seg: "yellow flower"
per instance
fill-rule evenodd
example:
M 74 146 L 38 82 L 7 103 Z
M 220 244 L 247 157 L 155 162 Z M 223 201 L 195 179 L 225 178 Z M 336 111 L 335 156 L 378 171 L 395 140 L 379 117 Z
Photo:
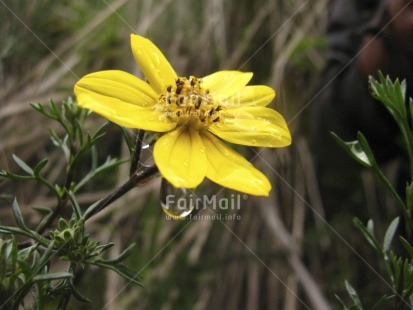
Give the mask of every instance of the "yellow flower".
M 162 176 L 176 187 L 194 188 L 200 184 L 205 177 L 222 186 L 250 194 L 268 196 L 271 186 L 267 178 L 242 156 L 223 143 L 220 139 L 237 144 L 259 147 L 281 147 L 291 144 L 291 137 L 285 121 L 279 113 L 266 107 L 275 97 L 274 89 L 266 86 L 246 86 L 253 74 L 236 71 L 220 71 L 202 78 L 190 77 L 179 77 L 159 49 L 147 38 L 131 34 L 131 45 L 134 57 L 146 78 L 148 83 L 126 72 L 115 70 L 97 72 L 86 75 L 77 82 L 74 89 L 79 106 L 94 111 L 120 126 L 164 133 L 156 142 L 154 148 L 154 160 Z

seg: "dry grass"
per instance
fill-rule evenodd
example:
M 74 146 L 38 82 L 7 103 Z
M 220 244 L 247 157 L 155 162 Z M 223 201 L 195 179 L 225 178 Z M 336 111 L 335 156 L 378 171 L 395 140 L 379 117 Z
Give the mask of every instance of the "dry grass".
M 201 76 L 220 69 L 237 69 L 255 72 L 254 82 L 269 84 L 279 92 L 274 107 L 289 119 L 295 143 L 286 150 L 246 150 L 246 154 L 273 180 L 274 191 L 269 199 L 250 198 L 242 202 L 242 209 L 229 211 L 240 216 L 241 220 L 167 221 L 161 213 L 158 200 L 159 182 L 155 181 L 143 188 L 134 190 L 90 222 L 89 230 L 97 239 L 117 242 L 113 257 L 132 241 L 136 242 L 138 249 L 129 263 L 142 273 L 145 289 L 133 286 L 110 273 L 104 274 L 88 269 L 80 276 L 79 287 L 96 302 L 91 306 L 76 304 L 77 309 L 324 309 L 334 300 L 332 288 L 339 289 L 344 278 L 337 279 L 333 274 L 335 262 L 328 262 L 328 254 L 337 238 L 326 221 L 302 119 L 307 115 L 301 110 L 314 89 L 317 74 L 323 65 L 322 52 L 319 47 L 322 41 L 328 0 L 222 1 L 155 0 L 149 1 L 63 1 L 59 4 L 46 0 L 27 6 L 25 1 L 0 1 L 0 25 L 4 31 L 0 45 L 0 168 L 17 171 L 11 159 L 12 152 L 29 162 L 35 162 L 46 156 L 50 158 L 48 177 L 58 181 L 64 164 L 61 154 L 51 147 L 46 122 L 29 107 L 28 102 L 47 102 L 51 97 L 58 102 L 71 94 L 73 85 L 79 76 L 92 71 L 116 68 L 139 74 L 129 50 L 129 33 L 133 31 L 151 38 L 164 52 L 179 73 Z M 17 196 L 27 216 L 32 213 L 30 205 L 53 206 L 46 191 L 29 184 L 2 182 L 0 188 L 1 193 Z M 126 168 L 121 168 L 104 184 L 93 184 L 78 199 L 85 206 L 102 197 L 127 175 Z M 9 198 L 0 203 L 0 222 L 8 222 L 10 214 Z M 109 126 L 108 142 L 120 140 L 120 131 L 114 126 Z M 111 155 L 128 158 L 125 147 L 116 142 L 117 150 Z M 95 116 L 89 124 L 91 131 L 104 121 Z M 230 194 L 210 185 L 205 190 L 223 195 Z M 211 214 L 215 210 L 205 210 L 203 214 Z

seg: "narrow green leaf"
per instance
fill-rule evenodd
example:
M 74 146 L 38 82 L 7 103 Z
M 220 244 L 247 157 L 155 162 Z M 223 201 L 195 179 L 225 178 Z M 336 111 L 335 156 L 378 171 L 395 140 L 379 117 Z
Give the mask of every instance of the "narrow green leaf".
M 339 296 L 335 294 L 336 299 L 338 300 L 341 305 L 342 306 L 343 310 L 350 310 L 350 309 L 345 303 Z
M 413 99 L 411 98 L 409 98 L 409 107 L 410 113 L 410 117 L 413 121 Z
M 367 140 L 364 135 L 360 132 L 358 132 L 357 137 L 362 150 L 367 158 L 371 166 L 377 166 L 376 160 L 373 152 Z
M 127 146 L 130 154 L 132 154 L 134 150 L 134 140 L 131 133 L 130 129 L 124 128 L 125 127 L 120 127 L 122 131 L 124 140 L 125 140 Z
M 27 180 L 31 180 L 35 179 L 35 177 L 31 175 L 19 175 L 2 170 L 0 172 L 0 177 L 6 178 L 12 180 L 20 181 Z
M 398 217 L 394 219 L 389 226 L 385 234 L 383 244 L 383 252 L 384 250 L 386 252 L 390 250 L 391 243 L 397 230 L 399 222 L 399 218 Z
M 373 164 L 369 159 L 369 158 L 358 140 L 347 142 L 344 141 L 334 133 L 332 132 L 331 134 L 335 141 L 346 151 L 347 151 L 350 156 L 357 161 L 357 162 L 365 167 L 369 168 L 373 166 Z
M 412 297 L 413 291 L 413 268 L 412 263 L 407 258 L 404 262 L 403 269 L 404 288 L 404 292 L 403 296 L 405 299 L 409 299 Z
M 135 247 L 135 243 L 132 243 L 129 247 L 124 250 L 118 257 L 112 260 L 103 260 L 103 262 L 111 264 L 117 264 L 123 261 L 129 256 L 131 252 Z
M 79 301 L 86 303 L 91 303 L 92 301 L 80 293 L 72 283 L 71 285 L 71 292 L 74 298 L 75 298 Z
M 392 99 L 399 113 L 403 119 L 407 119 L 406 103 L 405 99 L 406 89 L 406 82 L 404 79 L 401 83 L 397 78 L 393 85 Z
M 82 216 L 82 211 L 73 192 L 72 191 L 68 191 L 68 196 L 71 202 L 72 208 L 77 220 L 79 220 Z
M 23 217 L 21 213 L 20 208 L 18 204 L 17 199 L 14 199 L 12 206 L 12 210 L 13 212 L 14 218 L 18 227 L 23 230 L 27 232 L 31 230 L 25 225 Z
M 142 286 L 144 285 L 139 281 L 140 277 L 137 272 L 123 265 L 114 265 L 105 263 L 101 261 L 96 261 L 98 262 L 94 262 L 95 265 L 113 270 L 114 271 L 129 281 L 137 285 Z
M 97 201 L 89 207 L 87 209 L 84 213 L 83 216 L 84 219 L 86 220 L 92 215 L 100 208 L 100 203 L 104 200 L 102 199 Z
M 45 216 L 46 216 L 52 213 L 53 212 L 50 208 L 42 207 L 38 206 L 40 207 L 32 207 L 33 210 L 37 211 L 40 215 Z
M 357 293 L 354 288 L 350 285 L 348 281 L 345 281 L 345 283 L 346 289 L 356 308 L 354 309 L 363 309 L 362 305 Z
M 32 168 L 31 168 L 21 159 L 16 155 L 14 154 L 12 155 L 13 159 L 20 168 L 30 175 L 34 175 Z
M 34 276 L 33 279 L 34 282 L 39 281 L 46 281 L 62 279 L 67 278 L 73 278 L 73 274 L 68 272 L 56 272 L 54 273 L 42 274 Z
M 365 226 L 358 218 L 353 219 L 353 223 L 360 231 L 368 242 L 377 252 L 382 253 L 382 251 L 379 244 L 376 239 L 372 231 Z
M 97 130 L 93 136 L 93 139 L 99 138 L 98 139 L 102 137 L 107 134 L 106 133 L 105 130 L 109 124 L 109 122 L 106 122 L 102 124 Z
M 372 310 L 375 310 L 388 309 L 383 307 L 387 305 L 388 305 L 394 300 L 396 296 L 394 295 L 389 296 L 385 295 L 381 297 L 380 300 L 373 305 Z
M 47 165 L 48 161 L 47 157 L 46 159 L 41 160 L 34 168 L 33 170 L 33 174 L 36 176 L 38 176 L 42 169 Z
M 49 129 L 50 134 L 52 143 L 56 146 L 59 147 L 61 147 L 63 143 L 63 140 L 59 136 L 53 129 Z
M 61 119 L 61 114 L 60 110 L 57 106 L 57 104 L 53 101 L 55 100 L 50 100 L 49 103 L 49 105 L 54 114 L 56 118 L 55 118 L 60 124 L 62 120 Z
M 49 112 L 45 110 L 43 105 L 39 103 L 35 104 L 31 103 L 30 105 L 37 111 L 44 115 L 46 117 L 50 119 L 56 120 L 56 116 L 54 114 L 50 113 Z
M 411 211 L 410 212 L 410 214 L 412 214 L 413 208 L 413 182 L 412 182 L 406 186 L 406 198 L 407 210 Z
M 413 259 L 413 248 L 412 246 L 407 240 L 400 236 L 401 237 L 399 237 L 402 244 L 408 253 L 411 259 Z
M 55 254 L 53 249 L 54 245 L 54 241 L 50 241 L 46 249 L 41 257 L 36 263 L 36 264 L 34 268 L 36 270 L 42 270 L 45 265 L 46 267 L 46 265 Z
M 0 233 L 5 234 L 10 234 L 15 235 L 15 234 L 19 235 L 23 235 L 28 237 L 32 237 L 31 236 L 30 232 L 20 229 L 22 228 L 8 226 L 4 226 L 0 225 Z
M 11 265 L 12 265 L 14 269 L 14 267 L 16 264 L 18 256 L 18 250 L 16 238 L 13 237 L 11 242 L 9 243 L 8 250 L 9 255 L 8 259 L 12 260 L 11 261 Z

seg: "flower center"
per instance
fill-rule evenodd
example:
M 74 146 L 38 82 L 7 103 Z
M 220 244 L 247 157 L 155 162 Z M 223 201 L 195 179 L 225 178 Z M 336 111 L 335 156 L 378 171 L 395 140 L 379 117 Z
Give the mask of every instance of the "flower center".
M 203 88 L 201 85 L 202 80 L 192 76 L 189 79 L 184 77 L 178 77 L 175 84 L 167 87 L 167 92 L 160 96 L 158 104 L 162 111 L 169 120 L 178 124 L 178 126 L 190 126 L 196 129 L 206 128 L 211 124 L 219 121 L 222 107 L 214 101 L 208 90 Z

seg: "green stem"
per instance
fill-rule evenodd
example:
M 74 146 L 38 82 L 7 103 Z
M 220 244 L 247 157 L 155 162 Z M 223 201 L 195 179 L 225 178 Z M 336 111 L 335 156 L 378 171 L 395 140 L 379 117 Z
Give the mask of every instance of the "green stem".
M 406 118 L 399 126 L 400 129 L 403 137 L 404 142 L 406 146 L 409 158 L 410 164 L 410 181 L 413 180 L 413 137 L 407 120 Z
M 387 188 L 396 201 L 400 208 L 406 221 L 405 222 L 408 237 L 409 236 L 410 236 L 413 229 L 410 213 L 409 213 L 405 204 L 396 190 L 378 167 L 373 167 L 374 172 L 375 172 L 378 177 Z
M 79 154 L 77 152 L 76 141 L 71 138 L 70 154 L 65 183 L 63 187 L 63 192 L 60 198 L 58 195 L 58 201 L 56 206 L 52 213 L 47 220 L 47 221 L 37 227 L 36 231 L 40 234 L 44 233 L 46 229 L 48 229 L 53 223 L 57 217 L 61 214 L 69 199 L 68 190 L 69 192 L 74 176 L 75 168 L 77 163 L 77 159 Z

